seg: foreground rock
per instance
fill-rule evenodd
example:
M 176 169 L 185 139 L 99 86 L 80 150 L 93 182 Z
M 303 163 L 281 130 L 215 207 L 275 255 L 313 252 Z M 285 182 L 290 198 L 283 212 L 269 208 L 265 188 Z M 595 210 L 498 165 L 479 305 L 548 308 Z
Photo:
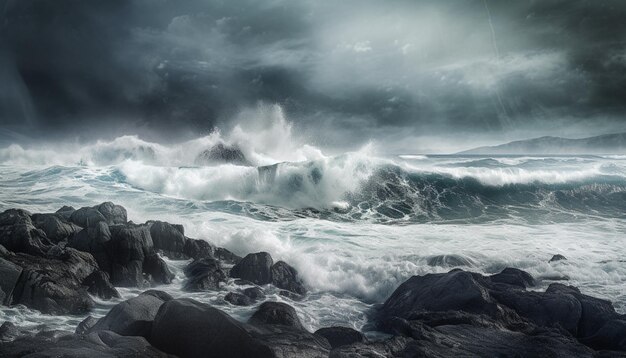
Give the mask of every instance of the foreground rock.
M 531 276 L 521 270 L 507 269 L 500 274 L 489 276 L 458 270 L 443 274 L 432 274 L 412 277 L 400 286 L 383 305 L 380 311 L 379 327 L 386 332 L 410 338 L 418 343 L 408 343 L 406 349 L 413 354 L 443 354 L 446 346 L 457 347 L 456 355 L 513 355 L 522 350 L 530 355 L 577 356 L 592 356 L 593 352 L 589 347 L 604 350 L 618 350 L 624 348 L 614 339 L 616 331 L 621 330 L 623 318 L 615 312 L 610 302 L 581 294 L 576 288 L 553 283 L 545 292 L 525 291 L 526 287 L 535 283 Z
M 89 293 L 105 298 L 117 297 L 118 293 L 108 280 L 108 276 L 100 271 L 94 258 L 89 254 L 69 248 L 63 249 L 56 246 L 43 256 L 35 256 L 22 253 L 16 253 L 5 252 L 0 259 L 0 295 L 4 305 L 22 304 L 46 313 L 57 314 L 81 314 L 89 311 L 94 306 L 94 302 Z
M 219 284 L 226 281 L 227 275 L 222 269 L 219 261 L 212 258 L 202 258 L 204 259 L 195 260 L 184 268 L 184 273 L 187 278 L 187 280 L 184 285 L 183 289 L 187 291 L 202 291 L 219 289 Z
M 51 243 L 48 239 L 44 231 L 35 227 L 32 221 L 30 212 L 19 209 L 10 209 L 0 213 L 0 244 L 10 251 L 31 254 L 31 255 L 42 256 L 51 247 Z
M 112 358 L 119 357 L 144 357 L 157 358 L 170 356 L 158 350 L 149 344 L 145 338 L 140 337 L 122 336 L 110 331 L 100 331 L 86 335 L 70 334 L 50 337 L 39 335 L 21 337 L 13 341 L 0 344 L 0 356 L 8 358 L 29 357 L 53 358 L 60 357 L 108 357 Z

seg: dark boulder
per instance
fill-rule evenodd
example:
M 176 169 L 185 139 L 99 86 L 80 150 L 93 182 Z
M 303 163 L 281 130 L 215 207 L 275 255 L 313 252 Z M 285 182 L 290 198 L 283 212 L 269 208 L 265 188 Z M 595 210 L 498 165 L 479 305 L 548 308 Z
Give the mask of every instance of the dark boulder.
M 598 330 L 592 335 L 583 339 L 583 342 L 589 346 L 597 350 L 615 350 L 626 351 L 626 316 L 621 319 L 614 319 L 607 322 Z
M 199 153 L 195 160 L 196 165 L 210 165 L 214 164 L 227 163 L 247 166 L 251 165 L 243 153 L 238 147 L 226 145 L 222 143 L 220 143 L 210 148 Z
M 166 256 L 172 259 L 189 259 L 190 257 L 185 252 L 185 248 L 188 239 L 184 236 L 184 232 L 181 228 L 181 226 L 172 225 L 166 222 L 156 221 L 151 223 L 150 224 L 150 234 L 152 238 L 155 249 L 161 252 Z
M 301 301 L 304 297 L 304 296 L 297 294 L 293 292 L 284 290 L 280 290 L 278 295 L 288 298 L 293 301 Z
M 499 283 L 508 285 L 512 286 L 516 286 L 523 289 L 535 286 L 535 280 L 531 275 L 524 271 L 518 269 L 512 268 L 505 268 L 503 271 L 497 274 L 489 276 L 490 281 L 494 283 Z
M 87 332 L 106 331 L 112 331 L 125 336 L 140 336 L 150 338 L 153 322 L 161 305 L 173 299 L 170 295 L 161 291 L 149 290 L 135 297 L 120 303 L 115 306 L 102 318 L 97 321 L 92 327 L 87 329 Z
M 202 258 L 204 259 L 195 260 L 184 268 L 184 273 L 187 278 L 187 280 L 184 285 L 183 289 L 187 291 L 202 291 L 219 289 L 219 282 L 226 282 L 227 277 L 225 273 L 222 269 L 218 260 L 211 258 Z
M 54 243 L 58 243 L 65 240 L 82 229 L 78 226 L 68 221 L 61 216 L 56 214 L 33 214 L 32 219 L 33 225 L 44 232 L 49 240 Z
M 90 254 L 69 248 L 55 250 L 54 256 L 49 255 L 45 257 L 34 256 L 21 253 L 5 257 L 5 259 L 21 267 L 23 271 L 14 289 L 13 294 L 12 304 L 22 304 L 46 313 L 59 314 L 81 314 L 89 311 L 95 304 L 87 292 L 84 281 L 93 273 L 99 271 L 98 266 L 94 259 Z
M 111 274 L 112 259 L 110 258 L 112 254 L 110 250 L 111 233 L 108 225 L 104 222 L 100 222 L 90 227 L 82 230 L 69 238 L 67 245 L 68 246 L 80 251 L 88 252 L 92 254 L 101 269 Z
M 264 299 L 266 296 L 261 288 L 257 287 L 250 287 L 243 290 L 243 294 L 252 299 L 253 300 L 257 300 Z
M 153 253 L 147 256 L 146 256 L 143 262 L 143 270 L 144 274 L 148 275 L 151 281 L 160 284 L 170 284 L 174 278 L 174 274 L 170 271 L 167 265 L 163 259 L 156 253 Z
M 260 305 L 258 310 L 252 315 L 248 322 L 254 325 L 264 325 L 268 324 L 275 325 L 282 325 L 292 327 L 299 329 L 304 329 L 300 321 L 294 308 L 284 303 L 278 302 L 265 302 Z
M 87 287 L 87 291 L 91 294 L 98 297 L 105 299 L 118 298 L 120 297 L 119 292 L 115 288 L 110 282 L 108 273 L 98 270 L 87 276 L 83 282 L 83 285 Z
M 214 251 L 215 251 L 215 247 L 206 241 L 202 240 L 192 239 L 188 238 L 185 245 L 184 251 L 183 251 L 186 256 L 195 259 L 200 259 L 206 257 L 213 257 Z
M 283 289 L 302 295 L 306 293 L 306 290 L 301 280 L 299 279 L 297 270 L 289 265 L 282 261 L 278 261 L 273 265 L 271 266 L 271 270 L 272 284 L 279 288 Z
M 128 225 L 113 225 L 109 227 L 111 234 L 111 240 L 107 242 L 108 245 L 109 259 L 111 263 L 110 270 L 111 280 L 113 284 L 117 286 L 134 287 L 141 287 L 145 285 L 143 274 L 143 265 L 145 258 L 153 253 L 153 244 L 147 227 L 140 225 L 126 224 Z
M 99 321 L 95 318 L 91 316 L 89 316 L 86 318 L 78 324 L 75 330 L 76 335 L 77 334 L 87 334 L 92 327 Z
M 247 296 L 243 294 L 234 292 L 229 292 L 229 293 L 225 295 L 224 300 L 234 305 L 239 306 L 248 306 L 253 304 L 254 300 Z
M 216 247 L 213 253 L 213 256 L 220 261 L 232 264 L 237 264 L 242 258 L 235 254 L 224 248 L 218 247 Z
M 8 358 L 28 357 L 47 358 L 55 358 L 59 357 L 72 358 L 96 357 L 101 358 L 132 357 L 165 358 L 170 356 L 152 347 L 144 337 L 125 337 L 109 331 L 100 331 L 85 335 L 71 334 L 50 337 L 39 335 L 21 337 L 15 340 L 0 345 L 0 356 Z
M 271 349 L 255 339 L 245 328 L 242 324 L 236 321 L 223 312 L 206 304 L 188 299 L 175 299 L 167 302 L 161 306 L 154 320 L 150 342 L 156 347 L 165 352 L 182 357 L 205 357 L 209 355 L 216 357 L 274 357 Z
M 336 326 L 334 327 L 327 327 L 319 329 L 313 334 L 321 336 L 327 339 L 331 347 L 335 348 L 356 343 L 361 343 L 366 341 L 365 337 L 362 333 L 351 328 L 345 327 Z
M 83 207 L 72 212 L 69 219 L 70 221 L 79 226 L 84 228 L 91 227 L 100 222 L 104 222 L 108 225 L 121 224 L 127 223 L 127 214 L 126 209 L 121 206 L 108 202 L 103 203 L 92 207 Z
M 19 328 L 12 323 L 13 322 L 6 321 L 1 325 L 0 326 L 0 342 L 3 342 L 10 341 L 16 338 L 20 335 L 22 334 L 22 333 Z
M 429 274 L 422 276 L 413 276 L 398 287 L 384 304 L 381 310 L 382 315 L 386 317 L 394 316 L 403 317 L 408 317 L 412 312 L 425 310 L 430 311 L 439 311 L 456 310 L 492 316 L 496 315 L 501 311 L 497 304 L 491 297 L 488 290 L 485 286 L 483 276 L 459 270 L 454 270 L 444 274 Z
M 0 245 L 2 245 L 8 250 L 14 252 L 18 252 L 41 256 L 48 250 L 51 245 L 44 231 L 37 228 L 32 224 L 31 214 L 27 211 L 19 209 L 8 209 L 0 214 Z
M 273 261 L 269 253 L 265 252 L 260 252 L 258 253 L 253 253 L 246 256 L 230 270 L 230 276 L 234 278 L 240 278 L 260 285 L 272 283 L 272 273 L 271 268 L 273 264 Z
M 19 266 L 5 259 L 0 257 L 0 304 L 4 305 L 8 305 L 12 302 L 13 298 L 13 292 L 22 273 L 23 269 Z
M 57 210 L 55 213 L 56 214 L 64 219 L 64 220 L 69 221 L 70 221 L 71 214 L 76 210 L 74 207 L 65 205 L 64 206 Z

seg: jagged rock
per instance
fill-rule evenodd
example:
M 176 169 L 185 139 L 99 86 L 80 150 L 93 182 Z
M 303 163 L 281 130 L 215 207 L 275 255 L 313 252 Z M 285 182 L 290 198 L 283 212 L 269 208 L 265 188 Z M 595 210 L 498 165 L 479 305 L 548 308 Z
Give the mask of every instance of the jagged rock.
M 223 262 L 226 262 L 232 264 L 237 264 L 242 258 L 238 256 L 226 249 L 220 247 L 216 247 L 214 251 L 213 256 L 217 259 Z
M 16 338 L 22 333 L 17 326 L 16 326 L 12 323 L 8 321 L 6 321 L 1 325 L 0 326 L 0 342 L 3 342 L 12 340 Z
M 248 306 L 253 304 L 254 302 L 251 298 L 243 294 L 233 292 L 229 292 L 229 293 L 225 295 L 224 300 L 234 305 L 241 306 Z
M 92 207 L 83 207 L 72 212 L 70 216 L 70 221 L 83 228 L 92 227 L 100 222 L 104 222 L 109 225 L 120 224 L 125 224 L 127 221 L 127 214 L 126 209 L 121 206 L 108 202 L 103 203 Z
M 67 248 L 59 251 L 56 256 L 41 257 L 18 253 L 4 258 L 21 267 L 23 271 L 14 289 L 13 294 L 12 304 L 22 304 L 46 313 L 61 314 L 81 314 L 87 312 L 94 306 L 94 302 L 86 291 L 85 280 L 94 272 L 99 270 L 96 262 L 90 254 Z
M 273 265 L 271 267 L 272 284 L 279 288 L 283 289 L 302 295 L 306 293 L 306 290 L 301 280 L 299 279 L 297 270 L 289 265 L 282 261 L 278 261 Z
M 111 273 L 111 268 L 112 264 L 110 248 L 111 233 L 108 225 L 104 222 L 99 222 L 91 227 L 86 228 L 69 238 L 67 246 L 77 249 L 77 250 L 91 253 L 96 260 L 101 270 Z
M 150 337 L 153 322 L 162 304 L 173 299 L 171 296 L 165 292 L 153 290 L 149 290 L 135 297 L 120 303 L 113 307 L 106 316 L 97 321 L 92 327 L 87 329 L 88 333 L 100 331 L 112 331 L 121 335 L 130 336 L 140 336 L 148 338 Z
M 110 282 L 109 276 L 106 272 L 98 270 L 89 275 L 83 282 L 83 286 L 87 286 L 87 291 L 91 294 L 99 297 L 104 299 L 119 298 L 120 294 Z
M 267 284 L 272 282 L 272 275 L 271 268 L 273 264 L 273 261 L 269 253 L 265 252 L 255 253 L 249 254 L 243 258 L 240 262 L 233 266 L 230 272 L 230 276 L 234 278 L 240 278 L 260 285 Z
M 225 282 L 227 277 L 225 273 L 221 268 L 219 261 L 212 258 L 202 258 L 204 259 L 195 260 L 184 268 L 184 273 L 187 278 L 187 280 L 184 285 L 183 289 L 187 291 L 197 291 L 214 290 L 219 288 L 219 282 Z
M 185 246 L 186 247 L 188 239 L 184 236 L 184 232 L 181 228 L 181 226 L 175 226 L 165 222 L 157 221 L 151 223 L 150 228 L 150 232 L 154 245 L 155 249 L 161 252 L 166 256 L 172 259 L 188 259 L 191 257 L 186 254 Z
M 59 357 L 70 358 L 100 357 L 104 358 L 125 357 L 165 358 L 170 356 L 152 347 L 143 337 L 125 337 L 109 331 L 100 331 L 85 335 L 67 334 L 63 336 L 51 337 L 38 335 L 21 337 L 15 340 L 0 345 L 0 356 L 8 358 L 28 357 L 47 358 L 55 358 Z
M 163 259 L 156 253 L 153 253 L 147 256 L 146 256 L 143 262 L 143 273 L 149 275 L 152 281 L 161 284 L 168 284 L 172 282 L 174 275 L 169 269 L 167 265 Z
M 69 221 L 72 213 L 76 210 L 74 207 L 64 205 L 64 206 L 57 210 L 55 213 L 56 214 L 64 219 L 64 220 Z
M 0 304 L 4 305 L 8 305 L 12 302 L 13 298 L 13 292 L 16 285 L 22 273 L 23 269 L 19 266 L 11 262 L 4 259 L 5 258 L 0 258 Z
M 563 260 L 567 260 L 567 258 L 565 256 L 558 254 L 554 255 L 553 255 L 549 262 L 554 262 Z
M 365 337 L 362 333 L 351 328 L 345 327 L 335 326 L 337 327 L 326 327 L 318 330 L 313 334 L 321 336 L 327 339 L 331 347 L 335 348 L 356 343 L 361 343 L 366 341 Z
M 60 215 L 54 214 L 33 214 L 32 219 L 33 225 L 44 232 L 49 240 L 54 243 L 58 243 L 68 238 L 75 233 L 79 232 L 82 228 L 68 221 Z
M 187 239 L 184 250 L 185 255 L 194 259 L 200 259 L 206 257 L 212 257 L 215 250 L 215 247 L 206 241 L 193 239 Z
M 303 327 L 294 308 L 284 303 L 278 302 L 265 302 L 260 305 L 258 310 L 252 315 L 248 322 L 254 325 L 275 324 L 293 327 L 299 329 L 303 329 Z
M 207 150 L 202 151 L 195 159 L 195 163 L 198 165 L 207 165 L 223 163 L 229 163 L 239 165 L 245 165 L 249 167 L 250 163 L 245 157 L 245 156 L 237 146 L 228 146 L 222 143 L 220 143 Z
M 27 253 L 32 255 L 43 256 L 51 245 L 44 231 L 36 228 L 33 224 L 31 218 L 31 214 L 27 211 L 19 209 L 8 209 L 0 214 L 0 244 L 10 251 L 15 252 Z

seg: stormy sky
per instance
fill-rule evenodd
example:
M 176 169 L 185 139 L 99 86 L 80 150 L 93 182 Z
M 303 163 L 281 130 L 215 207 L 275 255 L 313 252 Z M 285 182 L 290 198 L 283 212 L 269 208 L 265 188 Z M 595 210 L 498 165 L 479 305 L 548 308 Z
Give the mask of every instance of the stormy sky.
M 340 147 L 374 140 L 389 144 L 392 151 L 443 150 L 472 143 L 487 144 L 541 135 L 583 136 L 626 131 L 626 0 L 516 0 L 306 1 L 284 0 L 251 1 L 177 0 L 0 0 L 0 138 L 13 141 L 79 137 L 84 139 L 129 134 L 170 141 L 206 134 L 216 127 L 227 128 L 243 115 L 254 117 L 256 107 L 279 103 L 296 130 L 319 144 Z

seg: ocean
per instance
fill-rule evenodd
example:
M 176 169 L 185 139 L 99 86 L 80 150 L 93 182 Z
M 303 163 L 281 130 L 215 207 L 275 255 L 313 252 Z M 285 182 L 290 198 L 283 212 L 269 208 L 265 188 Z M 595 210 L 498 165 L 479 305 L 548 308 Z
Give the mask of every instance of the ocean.
M 75 144 L 35 149 L 13 145 L 0 150 L 0 210 L 17 207 L 34 212 L 52 212 L 64 205 L 91 206 L 108 200 L 126 207 L 129 219 L 137 223 L 155 219 L 184 225 L 187 237 L 207 240 L 241 255 L 264 250 L 296 267 L 310 291 L 304 300 L 288 302 L 296 308 L 305 327 L 312 330 L 325 326 L 342 325 L 368 331 L 368 315 L 407 278 L 431 272 L 446 272 L 455 267 L 490 274 L 512 266 L 529 272 L 539 281 L 538 290 L 544 290 L 550 283 L 559 282 L 578 286 L 583 293 L 611 300 L 619 313 L 626 313 L 626 156 L 471 156 L 449 155 L 378 155 L 373 145 L 354 151 L 330 156 L 313 146 L 271 142 L 272 133 L 237 143 L 253 165 L 216 164 L 198 165 L 196 158 L 201 149 L 224 139 L 216 134 L 174 146 L 152 143 L 130 136 L 79 146 Z M 84 316 L 49 316 L 22 306 L 0 307 L 0 321 L 9 320 L 22 327 L 73 330 Z M 154 287 L 178 297 L 191 297 L 211 304 L 242 320 L 247 319 L 257 307 L 235 307 L 222 300 L 228 290 L 197 293 L 182 292 L 183 268 L 188 262 L 166 260 L 177 277 L 171 285 Z M 121 300 L 99 301 L 93 316 L 100 317 Z M 123 300 L 135 296 L 141 289 L 119 288 Z M 270 287 L 268 299 L 288 301 Z M 554 254 L 562 254 L 567 260 L 548 262 Z

